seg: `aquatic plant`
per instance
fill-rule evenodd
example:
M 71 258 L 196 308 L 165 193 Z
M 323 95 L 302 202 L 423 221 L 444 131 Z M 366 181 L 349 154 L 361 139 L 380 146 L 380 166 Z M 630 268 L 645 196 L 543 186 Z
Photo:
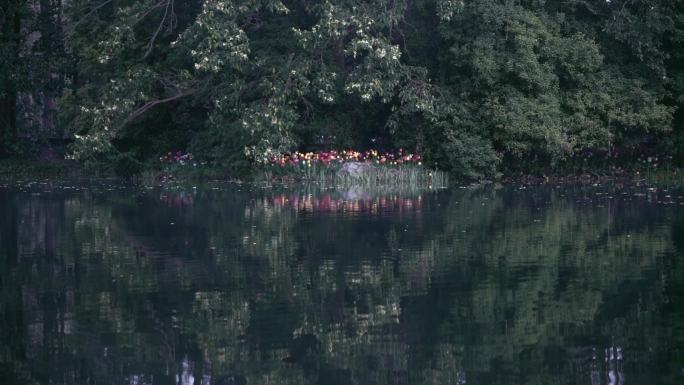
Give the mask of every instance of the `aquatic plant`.
M 299 152 L 280 154 L 271 158 L 264 171 L 263 179 L 270 180 L 274 179 L 307 181 L 329 186 L 350 186 L 354 185 L 371 186 L 405 185 L 432 188 L 446 187 L 448 181 L 446 174 L 437 170 L 431 170 L 423 166 L 421 155 L 410 153 L 400 148 L 396 151 L 381 152 L 377 150 L 358 151 L 354 150 L 336 150 L 316 152 Z

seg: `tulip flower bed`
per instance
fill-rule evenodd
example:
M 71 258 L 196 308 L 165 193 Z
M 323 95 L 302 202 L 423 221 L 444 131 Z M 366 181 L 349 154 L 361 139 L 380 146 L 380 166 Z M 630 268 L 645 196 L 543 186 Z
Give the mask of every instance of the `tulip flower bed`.
M 184 166 L 188 165 L 197 166 L 197 163 L 193 161 L 193 156 L 189 153 L 183 153 L 180 151 L 174 152 L 168 152 L 167 154 L 160 157 L 160 162 L 165 166 Z
M 435 188 L 446 187 L 447 181 L 446 174 L 423 166 L 422 156 L 399 149 L 394 152 L 380 152 L 374 149 L 362 152 L 353 150 L 310 152 L 297 152 L 273 156 L 262 169 L 264 173 L 255 175 L 257 181 L 261 180 L 269 182 L 313 182 L 323 186 L 374 186 L 399 188 Z M 192 154 L 178 151 L 167 153 L 159 158 L 162 168 L 162 180 L 189 177 L 203 177 L 221 174 L 220 167 L 207 165 L 207 162 L 198 162 Z
M 404 185 L 430 187 L 446 187 L 447 179 L 444 173 L 424 167 L 421 156 L 400 150 L 393 152 L 380 152 L 376 150 L 370 150 L 362 152 L 353 150 L 310 152 L 297 152 L 279 155 L 272 158 L 266 168 L 268 179 L 294 180 L 312 182 L 333 186 L 368 185 Z
M 408 153 L 400 148 L 396 153 L 392 152 L 381 153 L 376 150 L 369 150 L 362 152 L 351 150 L 336 151 L 336 150 L 317 152 L 309 152 L 305 153 L 299 152 L 295 152 L 291 154 L 284 154 L 274 157 L 270 162 L 280 167 L 289 165 L 293 166 L 306 164 L 321 163 L 327 166 L 352 162 L 361 162 L 388 165 L 396 165 L 409 164 L 422 165 L 422 158 L 420 155 Z

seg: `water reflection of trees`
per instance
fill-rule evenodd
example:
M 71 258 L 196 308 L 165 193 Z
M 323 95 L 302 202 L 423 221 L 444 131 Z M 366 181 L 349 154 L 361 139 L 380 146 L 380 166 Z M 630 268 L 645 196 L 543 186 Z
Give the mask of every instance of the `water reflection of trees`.
M 238 384 L 361 383 L 365 384 L 520 383 L 590 383 L 598 375 L 605 384 L 611 371 L 623 375 L 605 349 L 616 346 L 625 350 L 624 364 L 633 371 L 656 362 L 673 362 L 672 346 L 681 346 L 682 336 L 668 326 L 673 282 L 682 282 L 681 266 L 676 265 L 676 209 L 659 209 L 646 199 L 635 200 L 596 198 L 600 190 L 556 191 L 544 188 L 528 192 L 505 190 L 470 190 L 404 199 L 364 197 L 201 190 L 174 199 L 172 191 L 122 195 L 60 193 L 37 195 L 0 192 L 4 216 L 2 220 L 2 303 L 3 325 L 0 361 L 17 381 L 84 383 L 96 378 L 98 383 L 181 383 L 185 381 Z M 663 383 L 678 373 L 662 371 Z M 350 202 L 363 210 L 338 209 Z

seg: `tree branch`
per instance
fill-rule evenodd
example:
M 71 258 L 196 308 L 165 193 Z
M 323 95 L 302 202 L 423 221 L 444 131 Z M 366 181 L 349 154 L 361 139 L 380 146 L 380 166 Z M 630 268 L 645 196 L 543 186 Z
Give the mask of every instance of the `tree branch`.
M 197 88 L 192 88 L 179 92 L 179 93 L 166 98 L 149 101 L 144 104 L 140 107 L 129 114 L 129 115 L 120 126 L 121 127 L 125 126 L 143 114 L 150 109 L 157 105 L 166 103 L 174 101 L 193 94 L 200 90 Z
M 135 20 L 131 26 L 131 27 L 136 25 L 140 22 L 146 17 L 153 11 L 158 8 L 163 7 L 168 5 L 168 0 L 165 1 L 163 0 L 151 7 L 145 11 Z
M 103 2 L 98 5 L 94 7 L 85 15 L 80 19 L 72 24 L 67 31 L 66 30 L 65 36 L 70 36 L 75 30 L 78 25 L 79 25 L 93 14 L 103 7 L 112 2 L 112 0 L 104 0 Z
M 147 58 L 153 49 L 154 43 L 157 37 L 166 21 L 169 10 L 172 6 L 174 0 L 167 0 L 165 9 L 164 14 L 157 29 L 156 30 L 148 43 L 146 51 L 142 58 Z

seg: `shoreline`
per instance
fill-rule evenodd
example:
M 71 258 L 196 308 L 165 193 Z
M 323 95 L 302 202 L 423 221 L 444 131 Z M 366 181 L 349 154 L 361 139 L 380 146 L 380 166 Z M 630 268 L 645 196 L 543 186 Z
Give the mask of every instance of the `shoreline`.
M 162 170 L 147 169 L 136 175 L 126 176 L 117 175 L 112 172 L 104 172 L 88 170 L 81 164 L 73 161 L 55 160 L 14 159 L 0 159 L 0 182 L 6 183 L 21 180 L 44 180 L 103 179 L 126 181 L 144 185 L 160 185 L 189 182 L 224 182 L 242 184 L 248 183 L 295 186 L 316 185 L 323 185 L 320 181 L 304 179 L 295 174 L 274 176 L 269 179 L 257 178 L 263 175 L 263 171 L 257 171 L 245 178 L 235 177 L 225 170 L 216 167 L 191 169 L 181 172 L 166 172 Z M 436 186 L 436 189 L 458 186 L 473 186 L 497 184 L 510 185 L 590 184 L 601 183 L 613 183 L 633 185 L 644 183 L 671 183 L 684 184 L 684 168 L 673 167 L 651 170 L 633 170 L 609 173 L 604 168 L 588 171 L 563 173 L 557 172 L 541 173 L 537 172 L 514 175 L 502 175 L 496 178 L 485 178 L 477 180 L 453 179 L 445 186 Z M 339 187 L 334 184 L 327 187 Z M 357 186 L 360 184 L 350 184 L 350 186 Z M 426 190 L 432 186 L 425 186 Z

